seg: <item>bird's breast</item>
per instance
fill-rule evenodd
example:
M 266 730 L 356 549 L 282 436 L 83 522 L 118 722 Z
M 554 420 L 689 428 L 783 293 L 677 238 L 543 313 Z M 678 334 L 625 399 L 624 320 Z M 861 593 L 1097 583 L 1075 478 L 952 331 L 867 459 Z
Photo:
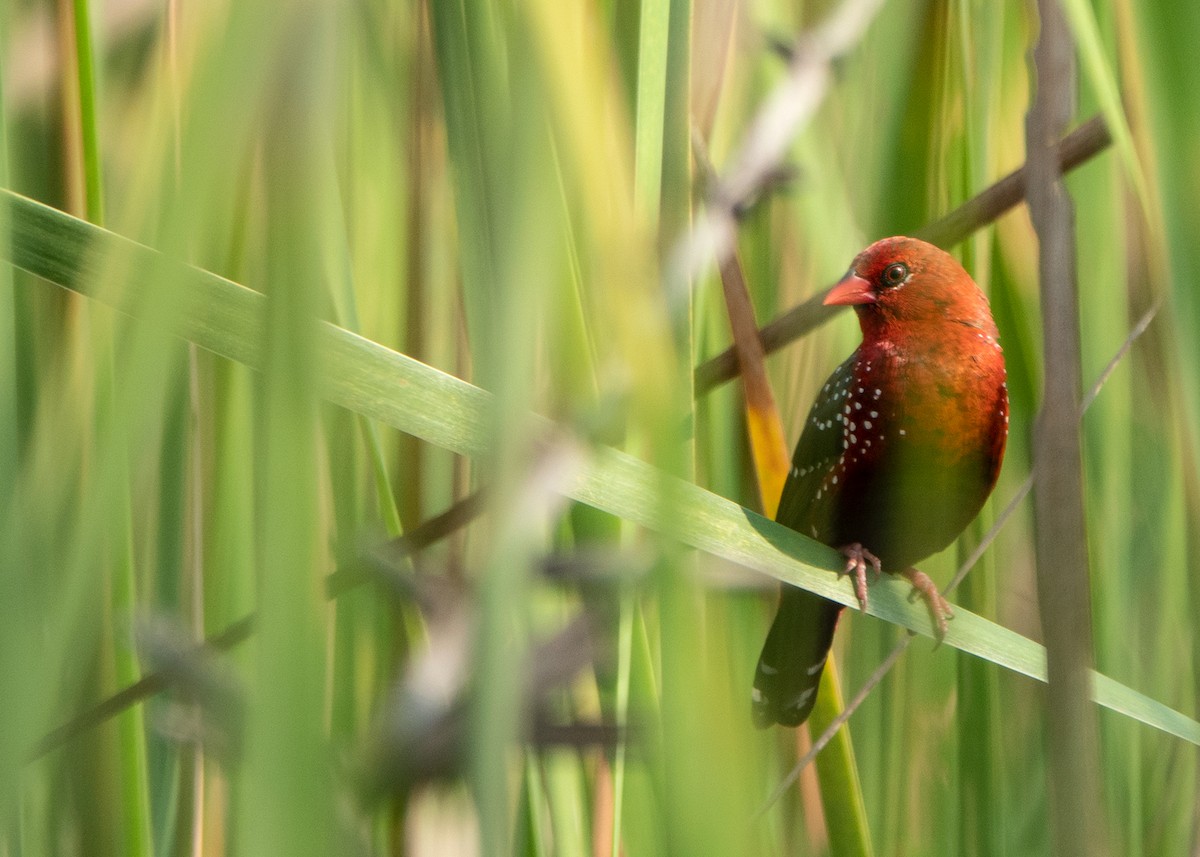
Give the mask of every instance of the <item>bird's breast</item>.
M 923 451 L 946 466 L 990 448 L 998 423 L 1006 434 L 1007 418 L 1007 391 L 1003 355 L 994 336 L 983 331 L 968 329 L 909 346 L 886 340 L 862 349 L 855 370 L 854 390 L 858 392 L 847 414 L 867 414 L 853 423 L 866 431 L 852 433 L 862 452 L 884 445 Z
M 894 571 L 943 548 L 975 516 L 994 484 L 1007 430 L 1007 396 L 1002 358 L 993 340 L 960 341 L 947 346 L 921 351 L 886 342 L 860 349 L 842 409 L 842 440 L 845 472 L 838 504 L 836 540 L 875 543 L 890 557 Z

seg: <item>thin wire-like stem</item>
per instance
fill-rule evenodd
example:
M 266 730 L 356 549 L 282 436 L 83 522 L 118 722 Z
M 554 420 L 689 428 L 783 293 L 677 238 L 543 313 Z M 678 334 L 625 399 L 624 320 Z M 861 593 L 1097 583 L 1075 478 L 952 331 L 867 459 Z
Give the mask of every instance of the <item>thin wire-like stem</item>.
M 877 668 L 852 699 L 830 723 L 806 753 L 796 763 L 755 814 L 756 819 L 765 813 L 797 779 L 802 771 L 834 737 L 837 732 L 893 667 L 914 637 L 913 632 L 908 632 Z

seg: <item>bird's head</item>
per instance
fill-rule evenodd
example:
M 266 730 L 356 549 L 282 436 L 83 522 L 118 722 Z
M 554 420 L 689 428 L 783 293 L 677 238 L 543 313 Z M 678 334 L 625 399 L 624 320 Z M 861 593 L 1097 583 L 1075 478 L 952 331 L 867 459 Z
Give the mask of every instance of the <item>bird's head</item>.
M 825 305 L 854 305 L 865 336 L 897 325 L 908 327 L 930 323 L 940 325 L 952 320 L 993 333 L 995 329 L 985 296 L 960 264 L 946 252 L 926 242 L 911 237 L 890 237 L 875 242 L 856 257 L 847 273 L 825 298 Z

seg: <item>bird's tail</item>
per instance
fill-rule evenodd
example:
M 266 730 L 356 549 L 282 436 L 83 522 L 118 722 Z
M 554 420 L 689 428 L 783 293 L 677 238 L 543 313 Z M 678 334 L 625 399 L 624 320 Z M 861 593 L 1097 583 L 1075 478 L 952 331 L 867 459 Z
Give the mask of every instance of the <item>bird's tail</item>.
M 766 639 L 755 675 L 752 698 L 754 723 L 761 729 L 776 723 L 786 726 L 797 726 L 808 718 L 814 704 L 820 679 L 830 647 L 842 605 L 795 587 L 785 585 L 776 617 Z

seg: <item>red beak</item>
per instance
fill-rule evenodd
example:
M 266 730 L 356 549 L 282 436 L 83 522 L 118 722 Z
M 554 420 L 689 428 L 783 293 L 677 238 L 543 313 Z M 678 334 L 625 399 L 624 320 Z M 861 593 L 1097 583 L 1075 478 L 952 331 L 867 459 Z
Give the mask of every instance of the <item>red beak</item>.
M 851 271 L 836 285 L 832 288 L 823 301 L 824 305 L 857 305 L 873 303 L 877 302 L 877 297 L 873 290 L 870 282 Z

